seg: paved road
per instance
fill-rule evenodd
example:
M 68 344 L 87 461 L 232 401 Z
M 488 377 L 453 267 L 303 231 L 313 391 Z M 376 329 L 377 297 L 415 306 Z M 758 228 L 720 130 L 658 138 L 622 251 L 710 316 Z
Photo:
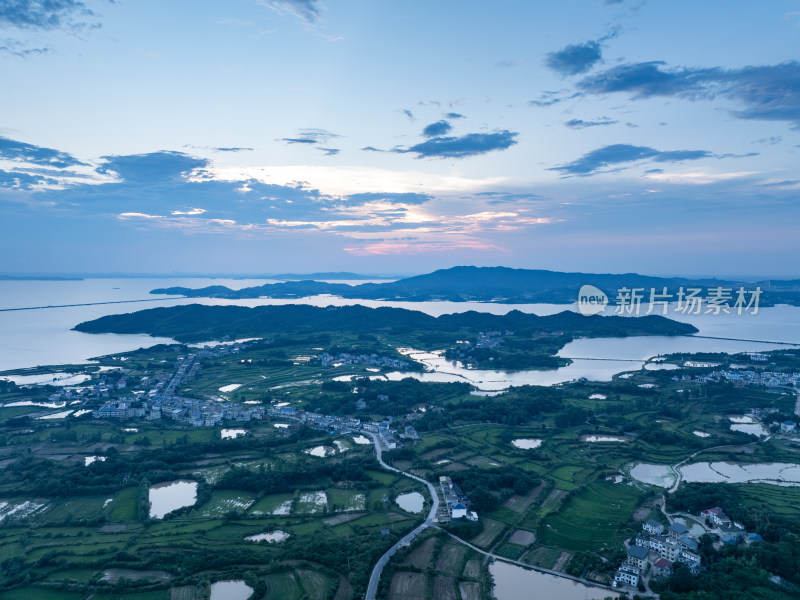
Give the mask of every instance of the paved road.
M 427 486 L 433 502 L 427 518 L 424 522 L 393 545 L 378 561 L 372 571 L 364 600 L 375 600 L 378 586 L 383 568 L 388 562 L 398 549 L 410 543 L 424 530 L 432 525 L 439 506 L 439 499 L 433 484 L 421 478 L 388 465 L 382 460 L 382 449 L 377 434 L 369 433 L 374 443 L 378 461 L 383 468 L 403 475 L 422 483 Z

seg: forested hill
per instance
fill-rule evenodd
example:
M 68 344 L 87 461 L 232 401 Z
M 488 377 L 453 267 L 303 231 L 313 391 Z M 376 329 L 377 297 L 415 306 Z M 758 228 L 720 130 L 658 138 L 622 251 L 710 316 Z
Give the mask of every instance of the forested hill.
M 697 279 L 652 277 L 635 274 L 604 274 L 570 273 L 542 270 L 515 269 L 503 267 L 483 267 L 461 266 L 385 283 L 366 283 L 357 285 L 309 280 L 285 282 L 233 290 L 224 286 L 213 286 L 197 289 L 181 287 L 160 288 L 151 291 L 152 294 L 182 295 L 189 297 L 250 298 L 261 297 L 288 298 L 322 294 L 331 294 L 347 298 L 408 300 L 417 301 L 440 299 L 459 301 L 471 300 L 528 303 L 542 302 L 569 303 L 576 301 L 579 288 L 585 284 L 591 284 L 606 292 L 612 302 L 620 288 L 642 288 L 648 291 L 653 288 L 660 292 L 665 286 L 673 295 L 681 287 L 698 287 L 705 290 L 720 286 L 737 289 L 743 283 L 711 279 Z M 762 295 L 762 305 L 768 304 L 772 295 L 784 302 L 791 302 L 794 296 L 800 301 L 800 286 L 792 286 L 790 282 L 776 282 Z M 785 283 L 790 287 L 773 285 Z
M 540 316 L 514 311 L 504 315 L 470 312 L 433 317 L 421 312 L 389 307 L 371 308 L 362 306 L 320 307 L 304 305 L 265 306 L 257 307 L 187 305 L 174 307 L 150 309 L 127 314 L 111 315 L 76 325 L 75 330 L 90 333 L 140 333 L 173 338 L 182 342 L 193 342 L 217 339 L 227 336 L 234 338 L 271 336 L 283 334 L 344 331 L 359 333 L 374 333 L 381 332 L 401 334 L 415 332 L 451 334 L 474 333 L 481 331 L 513 331 L 517 336 L 551 334 L 573 337 L 619 337 L 645 335 L 684 335 L 698 332 L 694 326 L 654 315 L 635 318 L 611 316 L 586 317 L 570 311 L 547 316 Z

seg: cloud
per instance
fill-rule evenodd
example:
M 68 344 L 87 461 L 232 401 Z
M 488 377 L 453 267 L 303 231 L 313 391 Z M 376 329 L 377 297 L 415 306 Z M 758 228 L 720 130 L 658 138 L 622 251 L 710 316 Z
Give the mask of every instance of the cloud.
M 82 28 L 88 25 L 99 26 L 94 20 L 95 15 L 84 3 L 77 0 L 6 0 L 0 3 L 0 25 L 6 25 L 21 29 L 44 30 L 63 29 L 73 30 Z
M 97 171 L 102 174 L 115 174 L 124 181 L 150 184 L 158 182 L 180 179 L 183 174 L 208 166 L 209 160 L 194 157 L 181 152 L 166 151 L 145 154 L 117 156 L 103 156 L 105 162 Z
M 392 203 L 397 203 L 419 205 L 433 200 L 432 195 L 421 193 L 381 193 L 369 192 L 365 193 L 351 194 L 346 197 L 349 202 L 354 202 L 359 204 L 376 201 L 384 201 Z
M 517 143 L 515 139 L 518 133 L 507 130 L 502 130 L 489 133 L 472 133 L 457 137 L 435 137 L 405 149 L 398 148 L 391 151 L 399 153 L 416 153 L 418 158 L 463 158 L 483 154 L 497 150 L 504 150 Z
M 0 159 L 4 159 L 23 162 L 33 163 L 41 165 L 59 168 L 65 168 L 86 165 L 71 155 L 65 152 L 21 142 L 0 136 Z
M 645 99 L 655 97 L 674 97 L 692 101 L 711 100 L 721 96 L 737 104 L 741 107 L 731 111 L 732 116 L 742 119 L 788 121 L 800 127 L 800 62 L 790 61 L 775 65 L 751 66 L 736 69 L 710 68 L 666 68 L 663 61 L 623 64 L 585 78 L 577 84 L 580 91 L 586 94 L 628 93 L 635 99 Z
M 399 109 L 399 112 L 404 115 L 411 120 L 415 120 L 415 117 L 412 111 L 408 109 Z
M 211 149 L 217 152 L 225 152 L 236 153 L 246 151 L 252 151 L 255 149 L 251 147 L 213 147 Z
M 619 121 L 609 119 L 605 117 L 594 121 L 586 121 L 579 119 L 572 119 L 563 123 L 568 127 L 575 129 L 581 129 L 598 126 L 606 126 L 615 124 Z
M 529 106 L 546 107 L 551 106 L 580 96 L 580 93 L 567 94 L 564 92 L 546 91 L 541 94 L 539 98 L 528 102 Z
M 422 135 L 426 137 L 436 137 L 444 135 L 450 132 L 453 128 L 451 124 L 445 120 L 441 120 L 427 125 L 423 130 Z
M 278 12 L 291 14 L 309 23 L 317 23 L 321 18 L 321 12 L 319 0 L 262 0 L 262 4 Z
M 336 148 L 327 148 L 319 147 L 318 149 L 322 151 L 323 151 L 325 156 L 333 156 L 339 154 L 341 150 Z
M 635 162 L 647 159 L 657 162 L 677 162 L 712 157 L 712 153 L 702 150 L 659 151 L 649 147 L 624 144 L 616 144 L 602 147 L 592 151 L 569 163 L 549 169 L 569 175 L 586 176 L 596 174 L 606 167 Z
M 182 211 L 175 210 L 171 211 L 171 215 L 197 215 L 202 214 L 208 212 L 204 209 L 198 208 L 189 208 L 188 210 Z
M 49 54 L 53 52 L 51 48 L 47 47 L 41 48 L 31 47 L 27 47 L 18 41 L 10 39 L 5 39 L 0 44 L 0 53 L 2 53 L 22 58 L 29 58 L 27 57 Z
M 602 51 L 599 41 L 590 41 L 582 44 L 571 44 L 558 51 L 548 53 L 545 62 L 546 66 L 552 70 L 564 76 L 581 74 L 589 70 L 602 59 Z
M 454 112 L 450 112 L 445 114 L 445 118 L 453 120 L 456 119 L 461 119 L 466 118 L 465 115 L 458 113 Z
M 325 143 L 331 139 L 341 137 L 338 135 L 323 129 L 311 128 L 298 130 L 297 135 L 293 137 L 282 138 L 282 140 L 288 144 L 312 144 Z

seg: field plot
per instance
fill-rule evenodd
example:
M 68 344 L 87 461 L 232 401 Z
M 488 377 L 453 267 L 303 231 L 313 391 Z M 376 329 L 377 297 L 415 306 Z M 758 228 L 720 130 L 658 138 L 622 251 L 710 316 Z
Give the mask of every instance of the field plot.
M 559 489 L 553 489 L 543 501 L 538 513 L 543 516 L 558 509 L 567 494 L 567 491 Z
M 537 498 L 544 488 L 546 484 L 543 482 L 533 488 L 525 495 L 516 495 L 512 496 L 503 504 L 503 508 L 509 509 L 519 514 L 524 513 Z
M 504 523 L 487 518 L 482 519 L 484 527 L 483 531 L 472 539 L 471 541 L 474 545 L 485 548 L 489 546 L 497 537 L 505 527 Z
M 197 590 L 196 586 L 181 586 L 179 587 L 175 587 L 170 590 L 171 594 L 170 596 L 170 600 L 196 600 Z
M 311 600 L 325 600 L 328 596 L 329 589 L 332 587 L 330 579 L 318 572 L 306 569 L 300 569 L 296 571 L 296 575 L 305 594 Z
M 111 521 L 118 522 L 137 521 L 137 488 L 131 487 L 122 490 L 112 497 L 112 501 L 106 506 L 107 514 L 107 518 Z
M 513 532 L 509 539 L 508 538 L 509 543 L 515 544 L 523 546 L 527 546 L 531 544 L 535 541 L 536 537 L 535 533 L 525 530 L 520 529 Z
M 272 494 L 264 497 L 256 501 L 250 509 L 249 513 L 254 516 L 263 515 L 286 515 L 290 513 L 294 496 L 291 494 Z
M 303 595 L 293 573 L 282 573 L 274 574 L 263 577 L 263 581 L 266 583 L 267 590 L 263 600 L 298 600 Z
M 616 543 L 618 528 L 627 522 L 639 500 L 641 492 L 629 486 L 616 485 L 603 481 L 595 481 L 568 502 L 558 514 L 548 516 L 542 529 L 542 543 L 574 551 L 585 551 Z
M 528 552 L 523 558 L 523 562 L 533 565 L 548 569 L 552 569 L 561 555 L 561 551 L 553 548 L 545 547 L 540 546 Z
M 405 563 L 422 570 L 427 569 L 430 564 L 435 549 L 436 541 L 436 537 L 431 537 L 426 540 L 411 552 L 406 559 Z
M 361 511 L 365 510 L 366 506 L 366 498 L 364 493 L 356 490 L 344 490 L 336 488 L 326 490 L 328 502 L 334 512 Z
M 464 559 L 467 549 L 464 545 L 456 543 L 447 543 L 442 548 L 435 565 L 435 570 L 440 572 L 452 574 L 457 576 L 462 572 Z
M 389 596 L 389 600 L 426 600 L 426 587 L 425 576 L 419 573 L 401 572 L 396 572 L 392 578 Z
M 340 576 L 337 590 L 333 600 L 352 600 L 353 593 L 353 589 L 351 584 L 344 576 Z
M 85 594 L 57 590 L 29 587 L 26 588 L 20 588 L 0 593 L 0 600 L 81 600 Z
M 233 490 L 220 490 L 213 492 L 211 499 L 202 506 L 194 511 L 192 511 L 204 517 L 220 517 L 225 515 L 230 512 L 242 512 L 248 509 L 254 503 L 254 495 L 249 493 Z
M 454 578 L 438 575 L 433 577 L 433 598 L 437 600 L 458 600 Z
M 463 571 L 463 576 L 469 578 L 474 578 L 476 579 L 480 576 L 481 564 L 480 560 L 476 559 L 471 559 L 466 562 Z
M 461 597 L 461 600 L 480 600 L 480 584 L 475 582 L 459 582 L 459 589 Z
M 297 501 L 295 508 L 295 512 L 298 514 L 314 514 L 326 511 L 328 501 L 325 491 L 317 491 L 315 492 L 301 492 Z

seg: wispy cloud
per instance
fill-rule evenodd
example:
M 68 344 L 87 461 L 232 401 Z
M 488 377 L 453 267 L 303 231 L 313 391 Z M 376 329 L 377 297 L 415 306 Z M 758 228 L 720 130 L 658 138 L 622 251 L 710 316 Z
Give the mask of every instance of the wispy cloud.
M 0 159 L 26 162 L 60 168 L 72 167 L 87 164 L 80 161 L 73 156 L 65 152 L 18 141 L 5 137 L 0 136 Z
M 295 136 L 282 138 L 281 141 L 290 144 L 314 144 L 325 143 L 330 140 L 341 136 L 328 131 L 324 129 L 314 128 L 300 129 Z
M 647 160 L 658 162 L 677 162 L 712 157 L 713 153 L 703 150 L 692 150 L 660 151 L 650 147 L 621 144 L 615 144 L 602 147 L 587 153 L 572 162 L 549 169 L 568 175 L 587 176 L 602 172 L 607 168 Z
M 85 3 L 77 0 L 6 0 L 0 3 L 0 24 L 22 29 L 42 30 L 65 29 L 73 30 L 91 26 L 99 26 L 94 12 L 87 7 Z
M 399 153 L 414 153 L 419 158 L 464 158 L 483 154 L 494 151 L 507 149 L 517 143 L 516 138 L 518 133 L 507 130 L 502 130 L 489 133 L 471 133 L 456 137 L 434 137 L 405 149 L 397 148 L 391 151 Z
M 616 124 L 620 121 L 612 120 L 605 117 L 592 121 L 587 121 L 579 119 L 573 119 L 569 120 L 564 123 L 567 127 L 575 129 L 581 129 L 599 126 L 607 126 Z
M 627 93 L 636 100 L 657 97 L 676 97 L 691 101 L 712 100 L 719 97 L 727 99 L 740 106 L 730 114 L 741 119 L 788 121 L 800 127 L 800 62 L 790 61 L 775 65 L 751 66 L 735 69 L 713 68 L 668 68 L 663 61 L 622 64 L 585 78 L 578 83 L 578 88 L 585 94 Z
M 261 0 L 260 3 L 278 12 L 291 14 L 308 23 L 317 23 L 321 18 L 321 9 L 319 0 Z

